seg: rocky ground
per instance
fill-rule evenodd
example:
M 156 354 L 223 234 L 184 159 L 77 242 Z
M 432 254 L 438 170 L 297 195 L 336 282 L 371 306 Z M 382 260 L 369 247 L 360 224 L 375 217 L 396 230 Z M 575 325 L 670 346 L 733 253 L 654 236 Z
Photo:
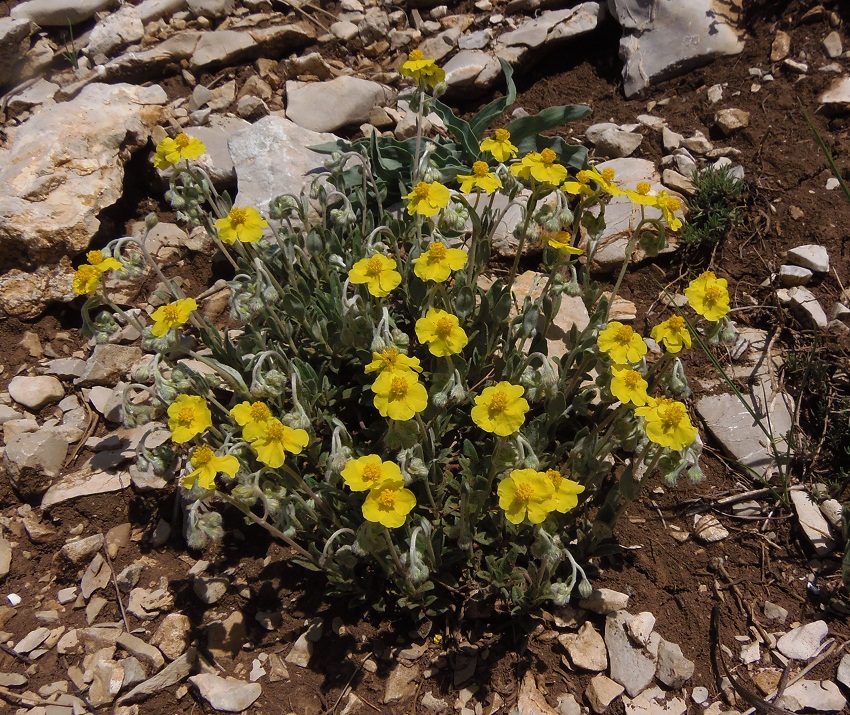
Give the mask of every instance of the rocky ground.
M 0 413 L 4 477 L 0 482 L 0 693 L 10 712 L 68 715 L 96 710 L 151 714 L 183 712 L 332 713 L 619 713 L 846 712 L 850 674 L 848 599 L 840 586 L 841 505 L 849 487 L 833 442 L 850 438 L 847 416 L 850 209 L 802 114 L 805 108 L 846 176 L 850 101 L 850 15 L 839 3 L 696 0 L 672 13 L 673 3 L 612 3 L 518 0 L 444 5 L 347 0 L 326 4 L 259 0 L 144 0 L 140 2 L 0 2 L 0 107 L 3 111 L 0 213 Z M 91 346 L 83 338 L 69 277 L 84 252 L 117 236 L 137 234 L 151 210 L 161 219 L 147 244 L 169 275 L 179 278 L 213 320 L 226 313 L 228 272 L 203 234 L 177 226 L 151 159 L 153 143 L 178 127 L 204 140 L 209 152 L 202 160 L 219 187 L 238 191 L 240 203 L 259 205 L 303 185 L 303 175 L 322 160 L 306 146 L 378 130 L 409 137 L 413 129 L 397 67 L 415 46 L 445 65 L 448 102 L 467 112 L 503 89 L 497 57 L 516 66 L 520 113 L 571 102 L 591 105 L 593 116 L 560 131 L 631 186 L 642 180 L 691 196 L 693 171 L 726 164 L 747 187 L 743 220 L 716 245 L 679 247 L 628 272 L 616 315 L 644 330 L 665 309 L 658 284 L 674 295 L 706 266 L 729 278 L 741 339 L 721 360 L 771 426 L 773 449 L 703 357 L 686 357 L 706 447 L 701 485 L 652 484 L 623 518 L 617 536 L 626 552 L 600 561 L 593 596 L 570 607 L 513 619 L 480 606 L 423 634 L 401 616 L 356 612 L 323 594 L 323 581 L 287 564 L 287 551 L 231 516 L 224 544 L 203 554 L 186 550 L 174 481 L 145 475 L 132 464 L 143 429 L 121 427 L 121 391 L 144 356 L 129 325 L 109 345 Z M 633 209 L 614 199 L 595 271 L 603 282 L 620 265 Z M 147 275 L 120 289 L 120 303 L 147 313 L 163 302 L 155 278 Z M 565 304 L 558 329 L 588 320 L 581 301 Z M 793 509 L 783 508 L 765 482 L 788 491 Z M 530 289 L 536 260 L 531 252 L 519 288 Z M 498 250 L 512 253 L 507 226 Z M 428 131 L 444 129 L 432 114 Z M 771 711 L 764 702 L 782 690 Z

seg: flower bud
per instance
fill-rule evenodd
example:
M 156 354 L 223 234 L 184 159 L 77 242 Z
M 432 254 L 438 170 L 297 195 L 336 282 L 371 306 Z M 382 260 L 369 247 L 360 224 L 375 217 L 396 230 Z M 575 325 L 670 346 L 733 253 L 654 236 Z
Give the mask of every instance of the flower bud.
M 578 586 L 579 595 L 584 599 L 589 598 L 593 590 L 592 585 L 589 580 L 585 577 L 583 577 L 580 582 Z

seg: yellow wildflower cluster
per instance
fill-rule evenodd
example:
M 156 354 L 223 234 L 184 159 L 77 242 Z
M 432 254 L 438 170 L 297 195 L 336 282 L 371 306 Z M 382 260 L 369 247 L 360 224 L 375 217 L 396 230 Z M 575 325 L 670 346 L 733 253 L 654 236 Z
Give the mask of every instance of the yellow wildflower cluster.
M 408 55 L 408 60 L 403 63 L 400 68 L 400 73 L 404 76 L 410 77 L 416 81 L 420 86 L 434 87 L 438 84 L 445 81 L 445 71 L 437 65 L 434 59 L 426 58 L 420 50 L 415 49 Z
M 346 484 L 353 492 L 369 491 L 362 507 L 362 514 L 367 521 L 378 523 L 388 528 L 396 528 L 403 525 L 409 512 L 416 506 L 415 494 L 404 487 L 404 482 L 399 466 L 392 462 L 382 461 L 378 455 L 370 454 L 347 462 L 341 473 Z
M 173 167 L 182 160 L 193 160 L 199 158 L 206 150 L 205 145 L 198 139 L 181 132 L 174 139 L 168 138 L 162 140 L 156 147 L 154 159 L 154 166 L 158 169 L 163 170 Z
M 500 482 L 497 489 L 500 507 L 505 511 L 506 517 L 512 524 L 520 524 L 527 518 L 531 524 L 541 524 L 553 510 L 564 514 L 578 505 L 578 495 L 584 491 L 585 487 L 565 477 L 557 470 L 552 469 L 542 472 L 531 469 L 520 469 L 511 471 L 509 476 Z

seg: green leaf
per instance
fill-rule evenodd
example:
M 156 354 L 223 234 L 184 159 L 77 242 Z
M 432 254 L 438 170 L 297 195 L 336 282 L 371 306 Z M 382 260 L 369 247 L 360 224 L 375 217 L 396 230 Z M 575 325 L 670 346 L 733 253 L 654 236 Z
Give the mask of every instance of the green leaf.
M 478 156 L 479 152 L 478 140 L 470 125 L 466 121 L 459 118 L 455 115 L 451 108 L 438 100 L 434 100 L 431 104 L 431 108 L 442 120 L 451 133 L 461 145 L 465 154 L 467 159 L 471 162 Z
M 517 118 L 504 127 L 510 132 L 513 143 L 519 146 L 519 142 L 529 137 L 533 137 L 541 132 L 588 116 L 591 112 L 591 108 L 583 105 L 563 105 L 554 107 L 550 107 L 533 116 Z
M 512 79 L 513 73 L 513 69 L 510 64 L 500 58 L 499 60 L 505 77 L 507 88 L 507 93 L 505 97 L 497 98 L 492 101 L 478 112 L 472 119 L 470 123 L 470 127 L 477 140 L 480 141 L 484 133 L 493 121 L 500 116 L 505 109 L 513 104 L 516 100 L 516 87 Z

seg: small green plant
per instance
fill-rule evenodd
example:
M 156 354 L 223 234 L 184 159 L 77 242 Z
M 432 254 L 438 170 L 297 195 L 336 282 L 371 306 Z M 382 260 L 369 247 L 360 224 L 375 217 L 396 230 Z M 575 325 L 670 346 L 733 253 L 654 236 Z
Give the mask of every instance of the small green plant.
M 70 22 L 68 24 L 68 33 L 64 36 L 63 41 L 65 49 L 62 54 L 62 56 L 70 65 L 75 70 L 79 70 L 79 50 L 76 46 L 74 40 L 73 28 Z
M 180 475 L 188 542 L 195 549 L 224 536 L 220 505 L 230 505 L 290 547 L 293 562 L 326 575 L 332 592 L 345 593 L 378 610 L 396 604 L 423 619 L 454 610 L 467 598 L 488 598 L 516 612 L 590 592 L 583 564 L 609 546 L 616 520 L 656 469 L 672 483 L 682 475 L 698 481 L 701 444 L 683 401 L 690 392 L 677 354 L 692 344 L 684 317 L 675 313 L 653 328 L 652 337 L 667 350 L 657 359 L 632 326 L 608 319 L 609 306 L 628 268 L 626 259 L 610 296 L 591 280 L 588 267 L 599 244 L 609 196 L 628 196 L 643 212 L 625 253 L 628 258 L 639 244 L 653 256 L 664 246 L 665 232 L 681 227 L 680 201 L 641 182 L 633 190 L 617 186 L 613 171 L 571 167 L 581 151 L 534 133 L 554 121 L 585 114 L 585 107 L 559 107 L 484 135 L 515 95 L 508 71 L 508 94 L 467 123 L 425 92 L 440 89 L 443 70 L 414 51 L 401 70 L 418 83 L 411 99 L 419 114 L 441 111 L 453 138 L 427 138 L 420 130 L 410 142 L 372 139 L 332 145 L 324 173 L 301 195 L 273 198 L 266 220 L 255 207 L 234 207 L 194 163 L 205 147 L 183 133 L 159 142 L 154 166 L 173 170 L 168 196 L 180 219 L 205 228 L 232 265 L 231 316 L 243 324 L 241 330 L 224 332 L 198 314 L 198 303 L 163 275 L 141 241 L 118 238 L 76 270 L 74 291 L 91 296 L 84 307 L 84 326 L 102 342 L 124 322 L 134 323 L 153 359 L 125 391 L 124 420 L 152 425 L 138 452 L 140 469 Z M 173 301 L 142 317 L 123 311 L 100 286 L 106 271 L 132 272 L 148 262 L 171 292 Z M 691 309 L 705 320 L 706 341 L 728 333 L 729 296 L 725 280 L 707 271 L 684 289 Z M 512 207 L 519 207 L 516 255 L 509 270 L 493 271 L 493 235 Z M 547 338 L 563 301 L 581 298 L 588 324 L 571 328 L 554 356 Z M 541 270 L 524 295 L 516 291 L 520 257 L 529 242 L 541 249 Z
M 688 221 L 682 232 L 682 241 L 686 246 L 697 247 L 712 247 L 720 242 L 728 234 L 729 230 L 743 221 L 743 200 L 746 189 L 745 184 L 729 172 L 729 167 L 724 166 L 719 168 L 709 167 L 694 173 L 693 180 L 696 190 L 695 194 L 686 201 L 688 212 Z

